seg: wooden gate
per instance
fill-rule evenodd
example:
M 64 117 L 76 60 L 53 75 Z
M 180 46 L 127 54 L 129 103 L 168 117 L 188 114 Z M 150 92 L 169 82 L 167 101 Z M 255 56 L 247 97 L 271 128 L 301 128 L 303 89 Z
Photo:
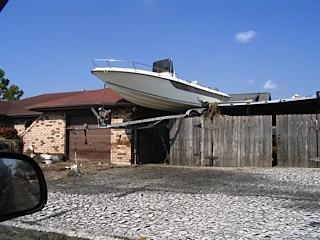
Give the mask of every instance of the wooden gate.
M 170 121 L 171 130 L 170 131 L 170 164 L 175 165 L 198 166 L 202 165 L 240 167 L 272 167 L 272 116 L 216 116 L 211 120 L 199 117 L 175 119 Z
M 67 130 L 67 152 L 70 159 L 75 159 L 96 160 L 100 161 L 104 163 L 110 163 L 111 139 L 111 129 L 98 129 L 100 130 L 79 131 L 75 131 Z M 97 121 L 93 114 L 82 114 L 72 115 L 68 116 L 68 123 L 69 127 L 82 126 L 84 122 L 89 126 L 97 124 Z
M 276 128 L 277 144 L 277 150 L 278 166 L 289 167 L 320 167 L 319 156 L 320 158 L 320 138 L 319 129 L 320 127 L 319 122 L 320 118 L 320 114 L 302 114 L 300 115 L 278 115 L 277 118 Z

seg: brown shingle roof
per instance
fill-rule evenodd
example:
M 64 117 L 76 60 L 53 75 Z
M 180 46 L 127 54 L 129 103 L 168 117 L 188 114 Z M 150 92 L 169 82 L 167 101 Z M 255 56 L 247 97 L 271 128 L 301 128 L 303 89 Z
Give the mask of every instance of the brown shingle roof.
M 29 110 L 28 108 L 29 106 L 43 102 L 49 101 L 53 99 L 66 97 L 69 93 L 54 93 L 52 94 L 45 94 L 24 99 L 12 102 L 10 108 L 7 113 L 7 115 L 12 117 L 15 116 L 32 116 L 41 115 L 41 112 L 33 111 Z
M 68 96 L 61 98 L 57 98 L 50 101 L 43 102 L 29 106 L 28 109 L 32 110 L 36 110 L 64 108 L 73 108 L 93 106 L 109 105 L 113 105 L 121 103 L 129 103 L 117 94 L 110 89 L 106 87 L 105 89 L 85 91 L 73 92 L 68 94 Z
M 96 90 L 69 92 L 59 93 L 45 94 L 13 102 L 7 110 L 7 115 L 12 117 L 17 116 L 34 116 L 42 114 L 39 111 L 55 109 L 63 109 L 84 108 L 104 105 L 105 106 L 117 105 L 126 104 L 131 104 L 125 100 L 110 89 L 105 87 L 104 89 Z M 2 106 L 0 101 L 0 108 L 1 106 L 0 115 L 2 112 Z
M 0 115 L 7 115 L 8 110 L 9 110 L 12 103 L 10 102 L 0 100 Z

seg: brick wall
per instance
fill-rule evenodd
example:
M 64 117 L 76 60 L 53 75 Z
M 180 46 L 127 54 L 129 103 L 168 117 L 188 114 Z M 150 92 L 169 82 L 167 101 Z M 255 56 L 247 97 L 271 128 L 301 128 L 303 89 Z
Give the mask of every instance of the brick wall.
M 18 119 L 20 120 L 16 120 L 13 125 L 14 128 L 18 131 L 18 135 L 20 135 L 21 136 L 24 132 L 26 130 L 26 126 L 28 121 L 27 119 Z
M 54 111 L 50 112 L 46 112 L 41 116 L 32 122 L 32 121 L 24 119 L 18 120 L 15 121 L 14 127 L 22 138 L 24 142 L 24 151 L 28 150 L 31 144 L 32 145 L 36 153 L 65 154 L 66 148 L 65 150 L 66 136 L 66 120 L 64 112 L 59 112 Z M 111 129 L 111 134 L 110 159 L 112 164 L 125 165 L 131 165 L 133 158 L 133 131 L 129 129 Z M 131 109 L 114 109 L 111 114 L 111 124 L 115 123 L 119 123 L 132 120 L 132 116 Z M 25 125 L 31 125 L 27 127 L 27 129 Z
M 32 145 L 36 153 L 65 154 L 66 123 L 64 112 L 47 112 L 37 119 L 27 128 L 25 128 L 25 122 L 21 121 L 16 123 L 14 127 L 18 130 L 19 135 L 22 136 L 24 143 L 24 152 Z
M 133 143 L 132 130 L 128 129 L 111 129 L 111 163 L 116 164 L 126 165 L 130 165 L 132 162 L 133 157 L 133 153 L 132 149 Z M 112 111 L 111 116 L 111 124 L 124 122 L 127 121 L 132 120 L 131 118 L 132 116 L 131 109 L 117 109 Z

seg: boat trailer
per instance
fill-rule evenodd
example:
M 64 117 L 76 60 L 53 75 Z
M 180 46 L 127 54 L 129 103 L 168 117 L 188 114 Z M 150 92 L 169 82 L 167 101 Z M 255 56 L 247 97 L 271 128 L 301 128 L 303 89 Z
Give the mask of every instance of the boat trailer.
M 110 128 L 117 129 L 130 129 L 134 130 L 134 140 L 133 138 L 135 153 L 134 160 L 134 164 L 138 163 L 137 162 L 137 131 L 142 129 L 146 129 L 154 127 L 160 123 L 165 120 L 183 118 L 189 116 L 191 117 L 191 111 L 184 113 L 186 114 L 173 115 L 157 117 L 148 118 L 144 119 L 128 121 L 120 123 L 108 124 L 106 123 L 110 116 L 111 110 L 107 110 L 100 106 L 98 113 L 92 106 L 91 111 L 95 116 L 97 120 L 97 125 L 89 125 L 85 123 L 81 126 L 69 127 L 68 130 L 75 131 L 79 131 L 83 130 L 85 138 L 85 144 L 87 144 L 87 131 L 90 130 L 106 129 Z M 202 112 L 199 108 L 198 112 Z
M 97 120 L 97 125 L 89 125 L 85 123 L 81 126 L 77 126 L 66 129 L 74 131 L 88 130 L 92 130 L 112 128 L 125 129 L 135 129 L 137 130 L 151 128 L 155 126 L 161 122 L 165 120 L 171 119 L 175 119 L 187 117 L 192 117 L 198 115 L 204 114 L 207 109 L 205 108 L 196 108 L 190 109 L 183 114 L 163 116 L 159 117 L 155 117 L 137 120 L 132 120 L 120 123 L 108 124 L 106 123 L 110 116 L 111 110 L 107 110 L 100 106 L 98 113 L 92 106 L 91 111 L 95 116 Z

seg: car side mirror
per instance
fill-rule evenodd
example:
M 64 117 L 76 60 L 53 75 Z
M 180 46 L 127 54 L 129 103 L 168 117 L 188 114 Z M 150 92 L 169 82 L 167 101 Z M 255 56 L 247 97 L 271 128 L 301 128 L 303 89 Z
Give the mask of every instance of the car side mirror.
M 36 212 L 42 209 L 47 204 L 47 188 L 45 179 L 42 171 L 38 164 L 31 158 L 25 155 L 19 153 L 5 152 L 0 152 L 0 221 L 2 221 Z

